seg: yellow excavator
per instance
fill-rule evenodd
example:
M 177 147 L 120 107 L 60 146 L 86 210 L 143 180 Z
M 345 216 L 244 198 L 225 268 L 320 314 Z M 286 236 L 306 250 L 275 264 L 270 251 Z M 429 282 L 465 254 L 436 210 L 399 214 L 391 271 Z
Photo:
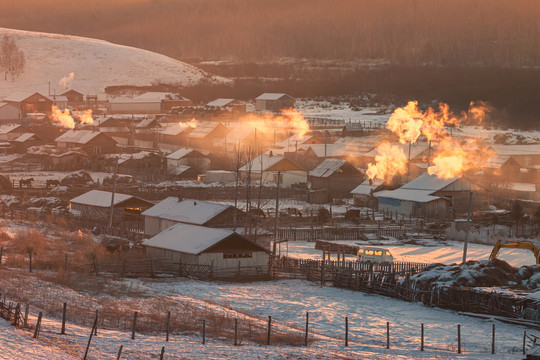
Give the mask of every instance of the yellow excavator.
M 530 242 L 514 241 L 505 241 L 504 243 L 500 240 L 498 240 L 495 245 L 493 249 L 489 258 L 489 262 L 495 260 L 501 248 L 510 248 L 527 249 L 533 252 L 536 260 L 536 264 L 540 264 L 540 251 L 535 244 Z

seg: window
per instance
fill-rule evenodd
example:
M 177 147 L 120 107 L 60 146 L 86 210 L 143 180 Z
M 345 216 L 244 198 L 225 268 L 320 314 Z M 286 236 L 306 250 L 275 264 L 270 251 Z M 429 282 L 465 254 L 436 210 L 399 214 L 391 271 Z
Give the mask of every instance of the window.
M 385 254 L 387 256 L 391 256 L 390 252 L 388 251 L 386 251 Z
M 383 252 L 381 251 L 375 251 L 375 256 L 382 256 Z
M 252 254 L 251 252 L 249 253 L 223 253 L 223 257 L 224 259 L 243 258 L 252 258 Z
M 374 255 L 374 251 L 372 250 L 366 250 L 365 253 L 367 255 Z

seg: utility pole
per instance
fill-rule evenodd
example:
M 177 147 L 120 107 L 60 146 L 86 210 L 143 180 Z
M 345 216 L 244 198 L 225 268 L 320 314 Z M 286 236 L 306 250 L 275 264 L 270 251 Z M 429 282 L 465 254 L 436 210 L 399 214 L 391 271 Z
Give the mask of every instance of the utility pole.
M 463 263 L 465 263 L 466 262 L 467 254 L 468 240 L 470 225 L 471 212 L 472 198 L 473 193 L 470 190 L 469 195 L 468 214 L 467 218 L 466 231 L 463 250 Z
M 277 181 L 276 200 L 275 212 L 274 233 L 273 254 L 274 257 L 276 254 L 277 235 L 278 227 L 279 207 L 279 193 L 280 183 L 281 171 L 278 171 L 277 175 L 278 177 Z
M 109 219 L 109 228 L 113 229 L 112 228 L 113 224 L 114 206 L 114 202 L 116 186 L 117 171 L 118 165 L 118 158 L 116 158 L 115 165 L 114 175 L 113 180 L 113 184 L 111 197 L 111 201 Z

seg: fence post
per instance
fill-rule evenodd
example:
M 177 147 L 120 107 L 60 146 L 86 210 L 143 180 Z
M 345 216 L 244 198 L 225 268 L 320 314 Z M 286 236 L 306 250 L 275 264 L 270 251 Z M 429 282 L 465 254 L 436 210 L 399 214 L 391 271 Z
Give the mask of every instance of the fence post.
M 272 317 L 270 316 L 268 316 L 268 321 L 267 338 L 267 345 L 270 345 L 271 341 L 271 325 Z
M 38 315 L 38 317 L 37 321 L 36 326 L 33 337 L 37 339 L 39 335 L 40 328 L 42 316 L 42 312 L 40 311 Z
M 458 324 L 457 327 L 457 333 L 458 349 L 458 354 L 461 354 L 461 339 L 460 324 Z
M 3 250 L 3 246 L 0 246 L 0 268 L 2 264 Z
M 235 318 L 234 331 L 234 346 L 237 346 L 238 345 L 237 341 L 237 337 L 238 323 L 237 318 Z
M 98 319 L 98 310 L 96 310 L 95 315 L 95 320 L 96 318 L 95 323 L 96 323 L 94 329 L 94 335 L 98 336 L 97 335 L 97 329 L 98 325 L 97 327 Z
M 162 347 L 160 355 L 160 360 L 163 360 L 164 353 L 165 351 L 165 347 Z
M 168 343 L 169 339 L 169 329 L 171 313 L 170 310 L 167 314 L 166 331 L 166 340 Z
M 117 360 L 120 360 L 121 354 L 123 349 L 123 345 L 120 345 L 117 356 Z
M 491 353 L 494 354 L 495 354 L 495 323 L 493 323 L 492 326 L 492 346 Z
M 205 339 L 205 335 L 206 323 L 204 319 L 202 322 L 202 328 L 203 326 L 202 333 L 202 344 L 204 345 L 206 343 Z
M 29 311 L 29 304 L 26 304 L 25 311 L 24 321 L 23 326 L 26 327 L 27 327 Z
M 94 323 L 90 333 L 89 339 L 87 345 L 83 359 L 84 360 L 86 360 L 88 353 L 91 341 L 94 334 L 95 334 L 97 330 L 98 314 L 96 310 L 96 315 Z
M 309 312 L 306 312 L 306 318 L 305 335 L 305 346 L 308 346 L 308 335 L 309 319 Z
M 388 350 L 390 347 L 390 331 L 389 322 L 386 323 L 387 331 L 387 346 L 386 346 Z
M 63 304 L 62 319 L 61 334 L 65 334 L 66 317 L 67 309 L 67 304 L 65 301 Z
M 523 355 L 525 355 L 526 349 L 526 331 L 525 329 L 523 336 L 523 347 L 522 351 Z
M 424 325 L 422 322 L 421 327 L 421 349 L 419 350 L 424 351 Z
M 348 322 L 348 317 L 345 317 L 345 347 L 349 346 L 348 345 L 348 327 L 349 329 Z
M 132 334 L 131 339 L 134 340 L 135 340 L 136 325 L 138 313 L 136 310 L 134 313 L 132 328 Z

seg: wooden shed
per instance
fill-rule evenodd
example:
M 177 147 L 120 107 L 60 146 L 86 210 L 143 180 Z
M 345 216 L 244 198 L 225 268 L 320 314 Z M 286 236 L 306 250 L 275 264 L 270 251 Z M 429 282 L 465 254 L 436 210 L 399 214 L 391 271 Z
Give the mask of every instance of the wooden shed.
M 116 142 L 104 133 L 98 131 L 84 130 L 69 130 L 57 138 L 55 140 L 58 150 L 66 150 L 76 148 L 82 149 L 91 156 L 95 156 L 103 154 L 112 153 L 116 151 Z
M 251 267 L 262 275 L 268 273 L 269 251 L 262 246 L 233 231 L 225 229 L 219 229 L 187 224 L 177 224 L 142 242 L 146 249 L 146 253 L 149 258 L 169 258 L 174 262 L 197 265 L 213 266 L 214 275 L 218 277 L 225 272 L 239 270 L 241 275 L 241 268 Z
M 176 173 L 178 168 L 182 166 L 188 166 L 197 170 L 203 172 L 209 169 L 211 164 L 211 159 L 204 152 L 200 151 L 190 148 L 181 148 L 176 151 L 170 154 L 166 157 L 168 171 L 172 173 Z
M 295 103 L 295 99 L 287 94 L 281 93 L 264 93 L 255 99 L 255 105 L 256 111 L 265 112 L 279 112 L 284 109 L 294 108 Z
M 361 184 L 365 177 L 357 168 L 345 160 L 337 159 L 326 159 L 314 169 L 309 172 L 309 181 L 311 184 L 311 189 L 316 190 L 326 189 L 329 199 L 341 197 L 340 198 L 349 196 L 350 191 L 360 184 Z

